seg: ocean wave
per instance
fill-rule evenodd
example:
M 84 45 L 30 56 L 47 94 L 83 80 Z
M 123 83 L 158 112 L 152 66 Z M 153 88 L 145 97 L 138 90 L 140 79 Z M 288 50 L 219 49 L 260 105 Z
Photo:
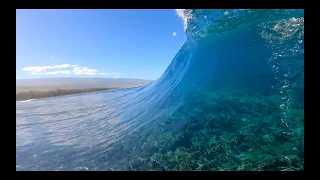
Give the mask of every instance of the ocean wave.
M 215 34 L 219 34 L 223 32 L 232 30 L 241 25 L 250 24 L 255 22 L 259 22 L 269 20 L 267 21 L 281 19 L 288 17 L 303 17 L 305 11 L 301 10 L 297 10 L 293 9 L 289 10 L 285 10 L 281 9 L 277 10 L 268 10 L 236 9 L 220 9 L 212 10 L 208 9 L 204 10 L 200 9 L 177 9 L 176 11 L 178 16 L 182 18 L 184 25 L 184 29 L 189 40 L 190 39 L 197 39 L 205 37 L 209 35 Z
M 303 157 L 303 108 L 304 78 L 304 10 L 239 10 L 232 9 L 208 10 L 177 9 L 177 14 L 183 21 L 187 39 L 161 77 L 147 86 L 142 87 L 58 98 L 50 98 L 28 103 L 16 103 L 17 160 L 16 170 L 79 170 L 79 166 L 91 170 L 262 170 L 284 170 L 301 168 Z M 251 159 L 253 153 L 258 153 L 260 158 Z

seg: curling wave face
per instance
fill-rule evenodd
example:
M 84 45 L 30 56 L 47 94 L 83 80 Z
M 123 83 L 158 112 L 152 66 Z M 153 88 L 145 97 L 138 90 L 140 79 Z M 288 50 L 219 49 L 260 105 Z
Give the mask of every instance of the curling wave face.
M 167 144 L 174 140 L 174 134 L 181 134 L 191 118 L 185 114 L 191 110 L 182 111 L 183 107 L 198 107 L 204 99 L 211 99 L 211 95 L 194 99 L 195 95 L 199 92 L 226 92 L 231 94 L 240 91 L 250 97 L 256 94 L 267 97 L 275 97 L 276 107 L 279 111 L 279 123 L 284 124 L 288 131 L 294 127 L 290 121 L 290 113 L 297 100 L 303 104 L 304 81 L 304 23 L 303 10 L 200 10 L 178 9 L 176 14 L 182 18 L 188 41 L 183 45 L 161 77 L 154 82 L 144 87 L 78 95 L 41 99 L 22 103 L 16 102 L 16 170 L 144 170 L 160 162 L 153 154 L 170 152 L 179 147 L 179 143 Z M 158 130 L 177 112 L 181 121 L 161 131 Z M 206 108 L 201 110 L 201 115 L 192 118 L 206 117 L 215 113 L 219 113 L 219 108 Z M 189 147 L 193 137 L 188 134 L 189 140 L 184 139 L 182 147 Z M 158 166 L 152 170 L 166 170 L 165 165 Z M 159 148 L 161 139 L 165 140 L 163 148 Z M 149 164 L 147 168 L 142 164 Z M 192 166 L 191 170 L 197 169 Z M 212 100 L 211 104 L 217 100 Z

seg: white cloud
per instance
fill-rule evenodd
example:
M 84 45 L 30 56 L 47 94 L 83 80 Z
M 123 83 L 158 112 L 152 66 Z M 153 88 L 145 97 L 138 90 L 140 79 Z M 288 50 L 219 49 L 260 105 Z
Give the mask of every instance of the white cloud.
M 31 72 L 31 74 L 36 75 L 40 74 L 42 73 L 36 72 Z
M 98 70 L 94 69 L 90 69 L 87 67 L 82 67 L 84 68 L 79 67 L 75 67 L 74 69 L 73 67 L 73 73 L 77 75 L 96 75 Z
M 48 69 L 52 66 L 34 66 L 32 67 L 26 67 L 21 70 L 26 71 L 30 71 L 32 73 L 38 73 L 47 71 L 47 69 Z
M 77 65 L 63 64 L 59 64 L 61 65 L 45 66 L 38 66 L 26 67 L 22 69 L 22 71 L 26 71 L 34 75 L 44 74 L 49 75 L 64 74 L 68 74 L 72 73 L 75 75 L 112 75 L 116 76 L 120 74 L 118 73 L 107 73 L 99 72 L 97 71 L 99 70 L 86 67 L 80 67 Z
M 59 65 L 51 66 L 54 68 L 67 68 L 71 66 L 70 64 L 63 64 Z
M 119 76 L 114 76 L 111 78 L 119 78 Z
M 176 36 L 177 34 L 178 33 L 174 32 L 173 31 L 172 36 Z
M 58 71 L 46 72 L 45 74 L 49 75 L 62 74 L 69 74 L 72 72 L 69 70 L 61 70 L 63 71 Z
M 32 74 L 38 74 L 43 73 L 48 71 L 48 69 L 62 69 L 70 67 L 70 64 L 60 64 L 62 65 L 48 66 L 40 66 L 26 67 L 21 70 L 26 71 L 27 71 L 31 73 Z

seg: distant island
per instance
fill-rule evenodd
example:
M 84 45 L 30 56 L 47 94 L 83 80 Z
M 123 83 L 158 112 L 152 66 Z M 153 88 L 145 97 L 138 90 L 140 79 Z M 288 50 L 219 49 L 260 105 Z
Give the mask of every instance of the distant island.
M 112 90 L 122 88 L 129 88 L 141 86 L 144 86 L 152 82 L 152 80 L 133 79 L 125 78 L 74 78 L 66 77 L 64 78 L 49 78 L 27 79 L 22 79 L 16 80 L 16 101 L 21 101 L 25 100 L 42 98 L 58 96 L 76 94 L 89 92 L 100 91 Z

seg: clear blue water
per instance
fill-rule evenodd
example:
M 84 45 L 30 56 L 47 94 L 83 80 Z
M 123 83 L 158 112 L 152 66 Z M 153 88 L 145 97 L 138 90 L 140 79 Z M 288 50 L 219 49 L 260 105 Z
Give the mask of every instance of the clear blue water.
M 304 90 L 304 10 L 177 10 L 178 14 L 184 22 L 188 39 L 159 79 L 144 87 L 82 94 L 41 99 L 16 103 L 16 170 L 271 170 L 303 170 L 304 144 L 303 140 Z M 257 126 L 252 136 L 247 135 L 241 136 L 244 128 Z M 226 140 L 236 144 L 224 145 L 223 137 L 231 138 L 231 134 L 237 136 L 237 140 Z M 249 143 L 248 137 L 256 137 L 257 145 Z M 257 159 L 265 159 L 265 161 L 249 160 L 253 151 Z M 209 126 L 210 122 L 214 123 L 219 121 L 220 125 Z M 214 143 L 225 148 L 212 148 Z M 199 128 L 189 128 L 192 123 Z M 221 117 L 229 120 L 222 126 L 224 121 Z M 207 117 L 215 117 L 219 120 L 214 120 Z M 204 136 L 200 136 L 201 132 L 206 132 Z M 246 104 L 240 107 L 239 102 Z

